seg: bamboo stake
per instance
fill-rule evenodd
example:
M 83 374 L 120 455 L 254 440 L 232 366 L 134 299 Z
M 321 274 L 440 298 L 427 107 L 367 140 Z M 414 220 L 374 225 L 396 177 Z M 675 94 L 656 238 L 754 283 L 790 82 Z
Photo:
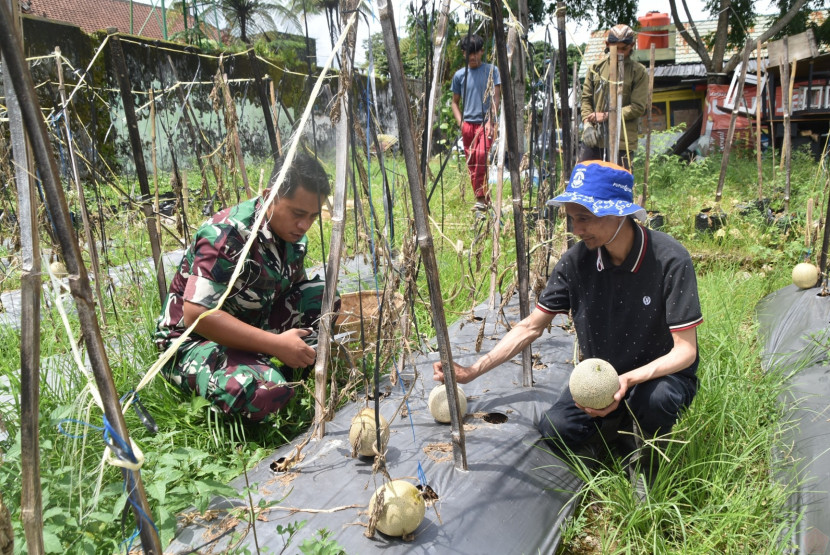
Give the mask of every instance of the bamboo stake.
M 504 79 L 502 83 L 503 105 L 505 111 L 507 148 L 513 200 L 513 208 L 520 307 L 520 318 L 524 319 L 529 316 L 529 275 L 521 185 L 519 170 L 519 162 L 522 156 L 515 125 L 511 123 L 516 121 L 514 97 L 511 79 Z M 507 56 L 501 3 L 497 0 L 490 0 L 500 75 L 509 75 L 510 71 Z M 522 350 L 522 387 L 532 387 L 532 357 L 530 344 Z
M 250 49 L 248 55 L 251 66 L 251 70 L 254 76 L 256 88 L 264 115 L 264 122 L 271 146 L 273 159 L 277 159 L 279 150 L 266 90 L 262 79 L 260 75 L 262 71 L 259 61 L 253 49 Z
M 276 106 L 275 89 L 273 80 L 269 80 L 269 88 L 270 98 L 269 111 L 273 120 L 277 144 L 278 155 L 282 157 L 282 147 L 279 126 L 279 121 L 278 112 L 272 108 Z
M 444 55 L 447 36 L 450 2 L 450 0 L 442 0 L 440 12 L 434 29 L 433 44 L 433 72 L 427 107 L 427 120 L 425 128 L 426 133 L 425 158 L 428 164 L 430 159 L 432 143 L 433 127 L 435 119 L 437 103 L 441 93 Z
M 204 164 L 203 157 L 202 142 L 196 132 L 195 126 L 201 134 L 201 130 L 196 119 L 191 117 L 190 105 L 185 92 L 182 87 L 175 87 L 179 95 L 182 106 L 183 119 L 196 154 L 196 158 L 202 181 L 202 194 L 205 200 L 211 198 L 207 177 L 207 173 Z M 168 60 L 173 78 L 178 83 L 178 79 L 172 58 L 168 53 Z
M 5 4 L 0 4 L 0 47 L 6 63 L 5 79 L 7 74 L 13 86 L 8 88 L 6 94 L 13 88 L 20 101 L 21 112 L 42 180 L 47 205 L 52 216 L 69 274 L 69 287 L 73 296 L 90 363 L 104 406 L 104 413 L 115 432 L 130 446 L 130 440 L 108 362 L 95 311 L 88 276 L 82 261 L 76 237 L 70 221 L 66 200 L 58 176 L 58 170 L 36 95 L 33 82 L 25 61 L 16 31 L 10 23 L 11 18 Z M 151 514 L 139 472 L 122 468 L 129 498 L 138 526 L 143 548 L 147 554 L 161 554 L 162 550 L 155 527 L 149 525 L 141 515 Z M 37 405 L 33 405 L 31 410 L 37 410 Z
M 828 253 L 828 249 L 830 246 L 830 200 L 826 200 L 826 210 L 824 222 L 823 221 L 824 226 L 822 244 L 819 261 L 819 268 L 822 278 L 822 282 L 824 282 L 826 278 L 826 273 Z
M 611 44 L 609 56 L 609 82 L 608 107 L 608 133 L 606 145 L 606 156 L 608 160 L 613 163 L 618 163 L 619 133 L 619 127 L 617 107 L 618 73 L 618 65 L 617 48 L 616 44 Z M 597 110 L 601 107 L 594 107 Z
M 315 383 L 315 409 L 316 437 L 321 438 L 325 435 L 326 421 L 330 418 L 326 411 L 327 404 L 326 395 L 330 354 L 332 322 L 335 297 L 339 274 L 340 262 L 343 253 L 346 218 L 346 209 L 349 145 L 349 118 L 352 69 L 352 50 L 356 35 L 357 24 L 350 28 L 341 50 L 341 68 L 339 80 L 338 109 L 333 111 L 332 119 L 339 116 L 335 123 L 337 148 L 335 154 L 336 173 L 335 178 L 334 203 L 331 216 L 331 235 L 328 262 L 326 267 L 325 284 L 318 335 L 317 356 L 314 369 Z M 341 6 L 341 14 L 351 13 L 358 6 L 355 0 L 344 0 Z
M 251 198 L 253 193 L 250 187 L 244 162 L 244 158 L 238 133 L 237 123 L 238 119 L 235 108 L 235 105 L 228 86 L 228 78 L 226 73 L 219 73 L 221 70 L 221 62 L 220 69 L 217 73 L 216 78 L 216 82 L 221 88 L 223 96 L 224 106 L 225 122 L 228 135 L 233 147 L 237 161 L 237 167 L 241 176 L 247 197 Z
M 151 87 L 149 91 L 149 107 L 151 127 L 151 140 L 150 144 L 151 154 L 151 160 L 153 180 L 154 211 L 156 215 L 156 225 L 157 233 L 161 234 L 160 216 L 160 200 L 158 180 L 157 159 L 157 146 L 156 139 L 157 135 L 154 91 Z
M 141 206 L 145 217 L 156 275 L 159 298 L 163 302 L 167 293 L 166 279 L 161 254 L 161 247 L 159 235 L 156 225 L 156 217 L 150 203 L 151 198 L 144 157 L 137 121 L 130 79 L 128 74 L 121 43 L 115 29 L 109 29 L 110 49 L 123 103 L 136 171 L 141 193 Z
M 581 113 L 580 98 L 578 94 L 574 94 L 569 101 L 573 103 L 570 109 L 571 116 L 570 123 L 570 136 L 576 138 L 578 135 L 579 124 L 581 120 Z M 578 144 L 578 140 L 573 139 L 571 143 L 570 151 L 569 155 L 572 162 L 571 166 L 563 177 L 563 181 L 568 179 L 572 169 L 573 161 L 577 160 Z M 579 80 L 578 79 L 578 62 L 574 62 L 572 68 L 572 78 L 571 83 L 575 83 L 575 89 L 578 89 Z
M 15 167 L 15 178 L 18 201 L 18 214 L 20 229 L 21 323 L 20 336 L 20 350 L 21 376 L 20 380 L 21 462 L 21 516 L 28 552 L 35 555 L 44 554 L 42 514 L 43 510 L 40 469 L 39 440 L 40 311 L 41 287 L 41 259 L 39 237 L 37 229 L 36 198 L 30 147 L 25 134 L 21 104 L 12 77 L 7 58 L 8 45 L 2 47 L 2 73 Z M 4 33 L 13 33 L 13 47 L 22 48 L 18 2 L 8 0 L 0 3 L 2 7 L 2 16 L 10 30 Z M 12 20 L 8 14 L 9 6 L 15 15 Z
M 762 78 L 761 65 L 762 61 L 761 54 L 761 42 L 757 42 L 756 67 L 757 78 L 756 91 L 756 109 L 755 113 L 756 133 L 756 151 L 758 190 L 758 199 L 763 200 L 763 170 L 761 152 L 761 125 L 762 105 L 761 100 Z
M 785 168 L 784 213 L 789 213 L 791 186 L 791 169 L 792 147 L 790 124 L 793 104 L 792 102 L 794 82 L 797 65 L 797 61 L 793 59 L 791 68 L 788 64 L 786 66 L 789 71 L 785 117 L 784 121 L 785 133 L 784 139 L 785 151 L 784 156 Z M 788 43 L 787 37 L 784 37 L 784 51 L 785 55 L 789 60 Z
M 566 36 L 566 3 L 560 0 L 557 4 L 556 11 L 559 49 L 558 54 L 558 60 L 560 79 L 560 119 L 562 131 L 562 138 L 563 166 L 561 174 L 563 180 L 567 180 L 573 168 L 575 158 L 572 153 L 577 142 L 571 132 L 570 126 L 565 124 L 571 120 L 567 85 L 568 77 L 567 45 Z M 573 85 L 576 86 L 576 80 Z
M 409 97 L 405 87 L 405 81 L 392 5 L 386 0 L 381 0 L 378 5 L 384 43 L 389 64 L 394 106 L 400 131 L 399 136 L 406 167 L 419 248 L 425 268 L 436 338 L 444 373 L 451 419 L 453 451 L 455 467 L 460 470 L 467 470 L 465 437 L 458 405 L 457 386 L 453 365 L 437 263 L 435 255 L 434 245 L 427 218 L 428 206 L 422 177 L 419 166 L 412 129 L 412 117 L 408 101 Z
M 74 180 L 78 196 L 86 240 L 88 245 L 91 267 L 95 281 L 97 302 L 100 310 L 101 323 L 105 326 L 107 322 L 101 286 L 102 282 L 97 246 L 92 231 L 84 189 L 81 183 L 71 130 L 69 108 L 64 83 L 60 48 L 56 46 L 55 51 L 57 72 L 59 81 L 59 93 L 61 98 L 63 117 L 67 142 L 67 148 L 69 152 Z
M 751 45 L 747 45 L 742 54 L 742 66 L 741 71 L 736 89 L 735 99 L 731 114 L 729 126 L 723 151 L 721 168 L 716 193 L 715 204 L 717 205 L 721 202 L 722 196 L 732 143 L 734 136 L 738 113 L 738 106 L 743 98 L 743 91 L 747 70 L 749 55 L 751 49 Z
M 617 165 L 623 163 L 619 156 L 619 141 L 624 138 L 625 146 L 624 151 L 628 160 L 628 167 L 631 165 L 630 155 L 628 151 L 628 138 L 625 134 L 624 123 L 622 113 L 622 100 L 624 79 L 625 59 L 624 55 L 618 53 L 617 58 L 617 76 L 616 83 L 617 83 L 615 100 L 616 114 L 615 118 L 616 124 L 616 141 L 611 149 L 615 153 Z
M 498 142 L 497 153 L 497 169 L 496 192 L 494 210 L 494 218 L 492 234 L 492 254 L 490 288 L 488 306 L 491 311 L 495 309 L 495 295 L 498 278 L 498 261 L 500 257 L 500 240 L 503 191 L 504 166 L 505 152 L 504 138 L 506 129 L 505 112 L 502 110 L 500 115 L 498 133 L 500 138 Z
M 652 129 L 651 123 L 655 69 L 655 44 L 650 44 L 650 53 L 649 76 L 647 97 L 646 106 L 646 147 L 644 167 L 644 174 L 642 195 L 639 204 L 644 207 L 647 201 L 648 189 L 648 183 L 650 164 L 651 133 Z

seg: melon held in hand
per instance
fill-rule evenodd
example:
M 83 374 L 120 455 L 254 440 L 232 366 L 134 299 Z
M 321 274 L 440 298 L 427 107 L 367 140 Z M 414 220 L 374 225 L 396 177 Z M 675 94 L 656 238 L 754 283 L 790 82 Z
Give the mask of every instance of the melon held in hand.
M 570 391 L 575 402 L 581 406 L 593 409 L 602 409 L 610 405 L 614 400 L 613 396 L 619 390 L 620 386 L 618 374 L 612 365 L 606 361 L 596 358 L 589 358 L 579 363 L 572 371 L 569 382 Z

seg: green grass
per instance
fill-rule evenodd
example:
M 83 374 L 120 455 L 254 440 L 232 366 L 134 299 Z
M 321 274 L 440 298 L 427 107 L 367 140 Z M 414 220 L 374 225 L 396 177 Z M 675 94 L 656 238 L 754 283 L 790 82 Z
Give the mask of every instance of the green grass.
M 667 218 L 666 230 L 683 242 L 696 260 L 705 321 L 699 329 L 701 388 L 693 405 L 680 422 L 649 504 L 636 507 L 624 470 L 612 467 L 590 478 L 585 495 L 565 533 L 564 553 L 777 553 L 788 492 L 772 479 L 777 469 L 771 455 L 789 421 L 777 401 L 785 376 L 761 371 L 752 309 L 761 297 L 788 283 L 791 265 L 804 254 L 804 208 L 808 196 L 822 202 L 823 171 L 804 155 L 794 156 L 792 207 L 797 216 L 788 231 L 769 225 L 758 215 L 739 216 L 735 206 L 757 198 L 754 156 L 738 153 L 729 166 L 721 207 L 728 213 L 727 226 L 715 234 L 699 234 L 693 220 L 699 209 L 713 204 L 720 162 L 716 156 L 689 166 L 667 157 L 652 161 L 648 208 L 661 211 Z M 225 483 L 277 447 L 304 432 L 314 413 L 308 391 L 296 397 L 272 426 L 249 426 L 217 415 L 199 398 L 185 397 L 159 377 L 140 393 L 141 401 L 161 427 L 157 436 L 149 435 L 132 409 L 126 414 L 127 426 L 147 457 L 142 473 L 153 513 L 165 543 L 173 536 L 176 515 L 192 506 L 202 510 L 212 495 L 228 493 Z M 116 552 L 123 537 L 119 514 L 125 503 L 120 474 L 110 467 L 98 471 L 103 444 L 99 433 L 90 430 L 84 440 L 60 434 L 56 424 L 67 417 L 100 425 L 102 416 L 83 389 L 85 378 L 75 369 L 62 381 L 47 374 L 59 371 L 47 369 L 40 407 L 45 520 L 49 552 Z M 488 225 L 476 226 L 469 210 L 474 198 L 468 185 L 463 185 L 464 161 L 450 160 L 432 199 L 430 225 L 448 321 L 463 317 L 489 296 L 492 238 Z M 108 324 L 104 332 L 117 391 L 122 395 L 133 388 L 158 355 L 149 340 L 160 306 L 154 281 L 135 274 L 134 281 L 107 296 Z M 401 175 L 393 180 L 395 237 L 389 237 L 392 258 L 400 262 L 399 271 L 383 277 L 412 299 L 414 325 L 407 340 L 415 347 L 435 336 L 425 271 L 412 254 L 417 248 L 407 182 Z M 150 256 L 145 224 L 140 213 L 125 210 L 106 220 L 111 265 L 133 265 Z M 0 411 L 11 437 L 0 445 L 0 491 L 13 514 L 18 553 L 24 552 L 19 509 L 20 474 L 19 431 L 13 420 L 19 406 L 3 406 Z M 501 254 L 495 265 L 500 295 L 514 288 L 515 254 L 512 214 L 507 213 L 500 237 Z M 17 398 L 19 387 L 19 335 L 0 329 L 0 374 L 10 381 L 5 390 Z M 70 348 L 60 319 L 54 311 L 46 311 L 42 323 L 42 356 L 66 355 Z M 351 210 L 345 235 L 347 255 L 366 254 L 373 231 L 370 222 L 356 226 Z M 321 264 L 328 249 L 330 222 L 309 232 L 309 265 Z M 766 160 L 764 170 L 766 187 L 776 209 L 781 207 L 783 175 Z M 373 157 L 370 185 L 378 216 L 383 222 L 380 177 Z M 532 259 L 531 285 L 544 281 L 545 250 L 537 248 Z M 561 217 L 554 231 L 554 254 L 565 242 Z M 195 200 L 187 217 L 194 228 L 204 219 Z M 403 175 L 402 159 L 387 156 L 388 167 Z M 398 340 L 386 342 L 389 355 L 403 348 Z M 166 251 L 179 246 L 164 232 Z M 9 288 L 17 277 L 0 277 L 2 287 Z M 197 189 L 198 173 L 190 172 L 190 189 Z M 117 203 L 117 194 L 109 190 L 105 203 Z M 532 249 L 540 240 L 531 232 L 527 242 Z M 362 214 L 369 214 L 365 195 L 361 192 Z M 636 163 L 637 183 L 642 179 L 642 163 Z M 72 332 L 78 338 L 77 322 L 70 314 Z M 83 429 L 68 424 L 68 431 L 81 434 Z M 121 189 L 128 190 L 134 185 L 119 181 Z M 250 167 L 250 175 L 259 175 L 258 166 Z M 431 173 L 439 172 L 436 159 Z M 128 518 L 127 537 L 133 522 Z

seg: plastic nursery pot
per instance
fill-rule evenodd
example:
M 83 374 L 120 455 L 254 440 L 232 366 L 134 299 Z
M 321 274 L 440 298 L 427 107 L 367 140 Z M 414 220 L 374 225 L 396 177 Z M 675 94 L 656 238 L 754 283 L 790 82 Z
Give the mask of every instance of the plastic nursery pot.
M 757 199 L 747 203 L 738 204 L 736 208 L 740 216 L 745 217 L 755 212 L 765 216 L 768 212 L 770 202 L 770 198 L 765 198 L 761 199 Z
M 665 224 L 665 217 L 660 212 L 654 211 L 649 211 L 647 219 L 647 227 L 654 230 L 660 230 Z
M 695 229 L 699 232 L 713 232 L 723 227 L 726 223 L 727 216 L 726 213 L 716 208 L 704 208 L 699 212 L 695 218 Z

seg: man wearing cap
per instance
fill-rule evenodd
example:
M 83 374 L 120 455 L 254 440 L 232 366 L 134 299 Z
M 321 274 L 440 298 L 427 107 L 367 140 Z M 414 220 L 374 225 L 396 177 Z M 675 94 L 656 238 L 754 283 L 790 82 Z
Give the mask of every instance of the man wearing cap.
M 690 255 L 683 246 L 665 233 L 644 228 L 633 219 L 645 220 L 645 210 L 633 202 L 633 175 L 620 166 L 599 160 L 577 163 L 565 192 L 548 202 L 555 206 L 563 206 L 580 240 L 561 257 L 539 297 L 534 311 L 510 330 L 493 349 L 467 368 L 454 363 L 457 381 L 465 384 L 507 361 L 543 334 L 557 313 L 572 315 L 581 358 L 599 358 L 610 362 L 618 372 L 620 385 L 612 404 L 600 411 L 576 405 L 567 386 L 552 407 L 543 415 L 538 426 L 546 442 L 559 456 L 568 450 L 582 454 L 606 422 L 613 424 L 630 413 L 643 440 L 666 435 L 696 394 L 698 358 L 696 328 L 702 321 L 695 274 Z M 434 379 L 444 380 L 441 362 L 434 364 Z M 650 479 L 657 466 L 644 469 Z
M 621 24 L 615 26 L 609 31 L 606 41 L 606 53 L 612 44 L 617 45 L 617 53 L 624 55 L 624 73 L 622 89 L 622 104 L 620 138 L 618 146 L 620 164 L 630 170 L 630 157 L 636 151 L 638 142 L 638 123 L 645 111 L 648 89 L 647 71 L 643 65 L 631 59 L 634 48 L 635 33 L 629 26 Z M 610 54 L 590 66 L 584 80 L 581 103 L 581 115 L 583 123 L 583 141 L 580 150 L 578 160 L 610 159 L 606 150 L 609 141 L 608 132 L 608 124 L 611 102 L 616 102 L 616 98 L 610 98 Z
M 479 35 L 472 34 L 462 38 L 461 47 L 467 57 L 467 65 L 456 72 L 453 77 L 451 87 L 453 93 L 451 107 L 456 121 L 461 129 L 464 148 L 469 173 L 476 200 L 473 210 L 486 211 L 489 206 L 490 199 L 485 180 L 487 172 L 487 158 L 493 142 L 500 99 L 500 77 L 498 67 L 482 61 L 484 41 Z M 463 95 L 463 113 L 459 105 Z

